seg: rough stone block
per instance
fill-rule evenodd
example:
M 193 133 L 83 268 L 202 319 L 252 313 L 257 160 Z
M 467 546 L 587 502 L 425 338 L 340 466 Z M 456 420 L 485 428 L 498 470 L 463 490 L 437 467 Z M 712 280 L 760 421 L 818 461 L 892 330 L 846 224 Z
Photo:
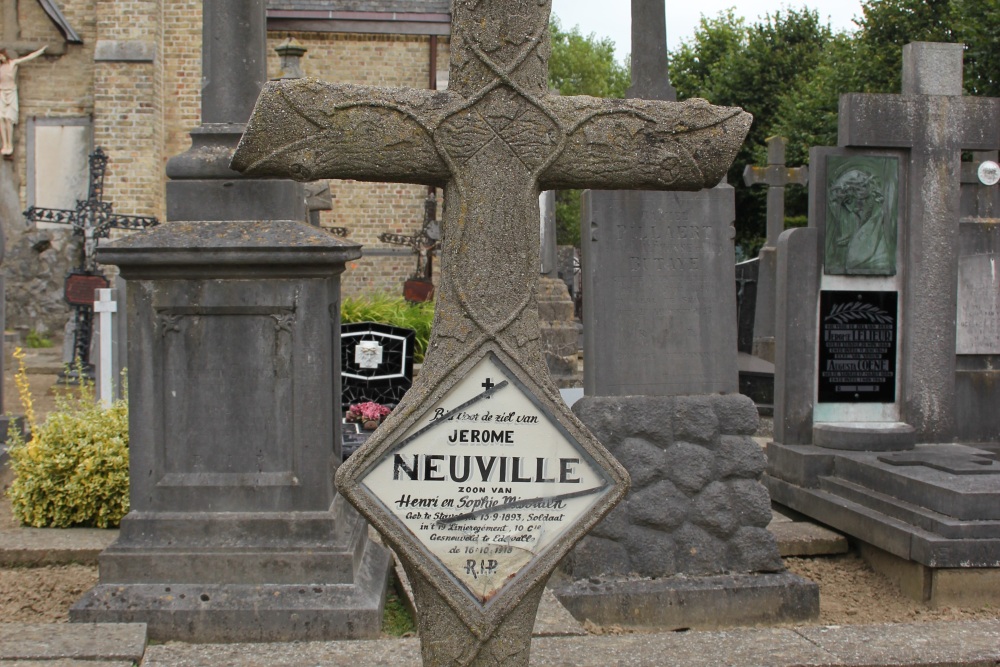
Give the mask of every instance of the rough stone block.
M 617 460 L 628 470 L 632 480 L 632 487 L 633 491 L 641 489 L 662 476 L 666 468 L 667 458 L 663 450 L 640 438 L 626 438 L 608 447 Z
M 739 521 L 737 516 L 738 506 L 733 502 L 734 498 L 729 488 L 725 483 L 716 481 L 705 487 L 693 500 L 691 516 L 691 521 L 713 535 L 724 539 L 730 536 L 739 526 Z
M 720 432 L 725 435 L 754 435 L 758 430 L 760 419 L 758 409 L 751 398 L 742 394 L 722 394 L 712 396 L 711 401 L 718 419 Z
M 722 574 L 730 569 L 725 560 L 725 542 L 695 525 L 688 523 L 683 526 L 673 534 L 676 544 L 678 571 L 693 576 L 701 576 Z
M 745 527 L 738 530 L 728 545 L 729 551 L 728 555 L 731 571 L 744 572 L 780 572 L 785 569 L 778 551 L 776 540 L 773 535 L 763 528 L 751 527 Z
M 617 542 L 592 535 L 584 537 L 563 562 L 563 569 L 567 574 L 580 579 L 605 576 L 623 576 L 630 573 L 630 563 L 628 553 L 624 545 Z
M 713 400 L 710 396 L 685 396 L 676 398 L 674 421 L 674 439 L 712 446 L 716 443 L 720 427 Z
M 639 527 L 635 527 L 625 536 L 624 540 L 631 566 L 629 574 L 652 578 L 672 575 L 677 572 L 677 558 L 675 542 L 668 533 L 657 530 Z
M 675 529 L 686 521 L 692 504 L 688 497 L 669 481 L 664 480 L 641 491 L 632 494 L 629 500 L 630 506 L 629 517 L 632 523 L 668 531 Z M 695 513 L 700 513 L 699 509 L 695 507 Z
M 733 480 L 729 482 L 729 489 L 731 496 L 731 501 L 741 525 L 765 528 L 769 523 L 772 516 L 770 501 L 770 497 L 766 488 L 763 484 L 755 480 Z
M 600 522 L 593 529 L 590 534 L 594 536 L 620 541 L 629 530 L 630 516 L 628 501 L 623 500 Z
M 731 477 L 757 479 L 763 474 L 767 464 L 767 458 L 763 448 L 750 436 L 739 435 L 735 436 L 726 435 L 721 437 L 719 446 L 716 452 L 716 466 L 719 477 L 724 479 Z
M 679 442 L 666 451 L 666 463 L 667 477 L 679 488 L 689 494 L 697 494 L 715 475 L 714 455 L 707 449 L 698 445 L 684 442 Z

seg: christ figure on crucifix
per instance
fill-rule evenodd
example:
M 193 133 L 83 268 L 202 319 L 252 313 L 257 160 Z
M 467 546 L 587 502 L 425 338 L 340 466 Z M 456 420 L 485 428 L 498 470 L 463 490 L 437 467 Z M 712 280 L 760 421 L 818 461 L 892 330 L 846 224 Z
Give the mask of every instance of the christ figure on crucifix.
M 0 154 L 8 156 L 13 154 L 13 127 L 18 121 L 19 111 L 18 94 L 16 77 L 19 65 L 34 59 L 42 55 L 47 47 L 43 47 L 25 56 L 12 59 L 6 49 L 0 49 Z

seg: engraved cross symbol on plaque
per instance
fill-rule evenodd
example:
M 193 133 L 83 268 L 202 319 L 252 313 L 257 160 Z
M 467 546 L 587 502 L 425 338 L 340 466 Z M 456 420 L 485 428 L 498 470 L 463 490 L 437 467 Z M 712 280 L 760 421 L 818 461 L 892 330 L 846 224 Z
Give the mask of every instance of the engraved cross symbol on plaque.
M 308 79 L 268 83 L 260 97 L 232 165 L 249 176 L 293 177 L 302 180 L 334 178 L 426 184 L 444 188 L 443 271 L 427 359 L 414 386 L 364 447 L 337 471 L 338 489 L 379 529 L 406 565 L 420 603 L 424 664 L 526 665 L 533 612 L 548 575 L 562 556 L 622 497 L 628 476 L 563 403 L 548 376 L 541 348 L 536 302 L 540 190 L 574 188 L 696 190 L 718 184 L 747 133 L 752 118 L 740 109 L 715 107 L 700 99 L 683 103 L 549 96 L 547 75 L 549 0 L 454 0 L 449 91 L 431 91 L 328 84 Z M 492 394 L 497 412 L 482 413 L 482 376 L 500 378 Z M 481 482 L 480 501 L 448 485 L 459 480 Z M 429 516 L 449 515 L 431 522 L 414 519 L 413 503 Z M 483 560 L 492 576 L 482 577 Z

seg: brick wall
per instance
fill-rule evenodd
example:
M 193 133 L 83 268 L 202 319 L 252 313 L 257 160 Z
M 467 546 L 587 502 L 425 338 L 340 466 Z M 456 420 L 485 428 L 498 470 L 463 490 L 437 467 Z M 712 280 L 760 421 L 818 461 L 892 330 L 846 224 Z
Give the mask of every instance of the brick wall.
M 15 162 L 20 181 L 20 206 L 26 205 L 26 122 L 32 115 L 42 118 L 91 116 L 95 144 L 104 147 L 110 159 L 104 194 L 119 213 L 146 214 L 165 218 L 165 161 L 190 147 L 189 132 L 200 124 L 201 48 L 201 0 L 61 0 L 60 9 L 83 40 L 83 45 L 68 45 L 65 56 L 37 59 L 19 70 L 21 121 L 17 128 Z M 302 63 L 306 75 L 337 82 L 396 87 L 428 88 L 430 37 L 410 36 L 281 32 L 269 34 L 268 69 L 272 77 L 280 70 L 274 47 L 290 34 L 309 49 Z M 8 324 L 15 327 L 58 330 L 68 318 L 62 299 L 62 280 L 74 260 L 75 241 L 68 232 L 43 232 L 52 242 L 52 249 L 39 253 L 31 248 L 40 233 L 25 228 L 22 220 L 3 220 L 7 238 Z M 332 181 L 333 210 L 321 213 L 321 225 L 349 227 L 349 238 L 374 251 L 400 250 L 377 241 L 378 234 L 387 231 L 411 235 L 421 229 L 426 186 Z M 352 264 L 343 277 L 345 295 L 378 292 L 401 293 L 403 281 L 415 271 L 414 255 L 368 256 Z M 94 62 L 95 45 L 101 41 L 135 41 L 151 44 L 155 54 L 153 62 Z M 19 2 L 22 40 L 61 41 L 61 35 L 36 2 Z M 449 54 L 447 39 L 438 39 L 438 70 L 447 69 Z
M 309 49 L 301 62 L 304 75 L 332 82 L 391 87 L 429 88 L 430 38 L 425 36 L 366 35 L 352 34 L 298 33 L 282 32 L 269 34 L 269 76 L 275 77 L 281 68 L 274 48 L 289 35 Z M 427 187 L 417 185 L 332 180 L 333 210 L 321 212 L 321 225 L 348 227 L 350 240 L 360 243 L 368 250 L 385 251 L 401 248 L 379 242 L 378 235 L 384 232 L 416 235 L 422 226 Z M 368 256 L 350 264 L 342 279 L 343 294 L 353 296 L 375 292 L 402 293 L 402 282 L 414 272 L 417 259 L 412 255 L 398 256 Z M 438 38 L 437 69 L 446 69 L 449 57 L 447 40 Z

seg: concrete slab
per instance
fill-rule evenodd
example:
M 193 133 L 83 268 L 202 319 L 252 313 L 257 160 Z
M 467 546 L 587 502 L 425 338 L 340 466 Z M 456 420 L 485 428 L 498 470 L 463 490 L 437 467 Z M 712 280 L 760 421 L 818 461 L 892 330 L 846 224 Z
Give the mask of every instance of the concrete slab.
M 849 549 L 848 540 L 841 534 L 810 522 L 795 522 L 787 521 L 773 521 L 768 527 L 769 532 L 774 535 L 778 543 L 779 552 L 782 557 L 828 555 L 847 553 Z
M 103 661 L 60 659 L 58 660 L 16 660 L 3 662 L 4 667 L 134 667 L 135 663 L 131 660 L 125 661 Z
M 930 665 L 995 665 L 1000 658 L 1000 621 L 982 622 L 954 622 L 927 624 L 911 624 L 860 626 L 840 626 L 797 628 L 798 634 L 835 656 L 837 665 L 869 665 L 911 667 Z
M 555 590 L 556 598 L 579 620 L 604 627 L 622 627 L 655 631 L 666 629 L 712 629 L 759 624 L 764 625 L 807 621 L 819 616 L 819 590 L 817 584 L 787 573 L 694 577 L 677 576 L 659 579 L 578 580 Z
M 551 589 L 546 589 L 542 596 L 532 633 L 532 637 L 585 636 L 589 634 L 583 627 L 558 600 Z
M 993 667 L 1000 659 L 1000 621 L 864 626 L 818 627 L 590 636 L 537 638 L 532 641 L 531 665 L 538 667 L 607 667 L 659 667 L 663 665 L 684 665 L 688 667 L 872 667 L 879 665 L 898 667 Z M 417 667 L 421 664 L 418 639 L 344 642 L 307 642 L 288 644 L 191 645 L 176 643 L 149 646 L 142 667 L 278 667 L 322 664 L 334 667 Z
M 906 596 L 924 603 L 931 607 L 995 605 L 1000 598 L 1000 568 L 931 568 L 914 561 L 903 559 L 864 542 L 858 542 L 859 550 L 862 557 L 873 569 L 895 583 Z
M 142 624 L 0 624 L 0 661 L 29 660 L 79 660 L 136 663 L 143 658 L 146 642 L 146 626 Z
M 118 530 L 92 529 L 83 528 L 57 529 L 18 528 L 0 531 L 0 567 L 60 565 L 70 563 L 89 564 L 97 564 L 99 554 L 118 538 Z

